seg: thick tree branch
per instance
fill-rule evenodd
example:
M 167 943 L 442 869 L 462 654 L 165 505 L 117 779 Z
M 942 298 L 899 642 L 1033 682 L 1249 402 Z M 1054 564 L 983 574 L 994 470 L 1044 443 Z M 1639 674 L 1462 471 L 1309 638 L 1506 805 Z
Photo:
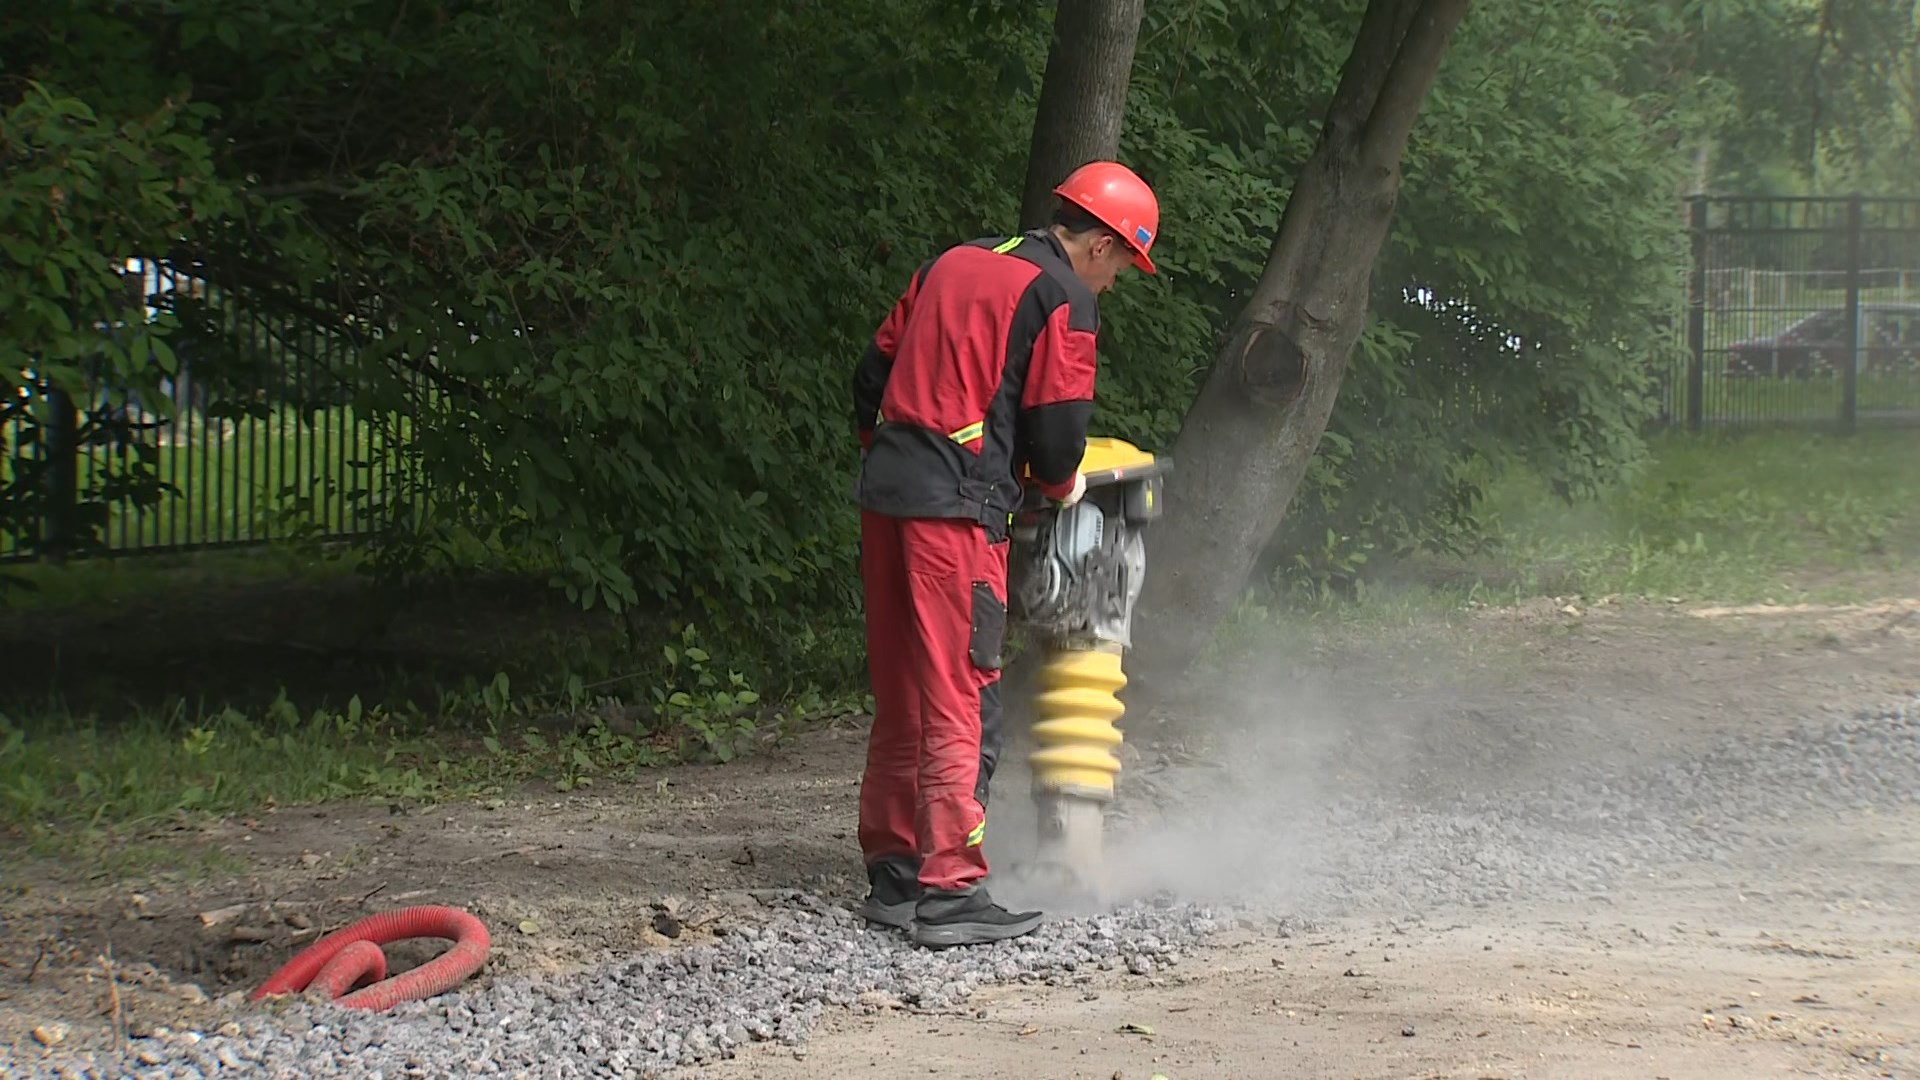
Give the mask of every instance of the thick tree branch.
M 1452 38 L 1467 9 L 1469 0 L 1425 0 L 1401 41 L 1382 90 L 1367 121 L 1361 149 L 1364 161 L 1375 167 L 1397 166 L 1422 103 L 1430 90 Z
M 1357 132 L 1363 128 L 1375 105 L 1406 31 L 1422 5 L 1423 0 L 1373 0 L 1368 5 L 1341 74 L 1341 78 L 1327 114 L 1327 130 Z

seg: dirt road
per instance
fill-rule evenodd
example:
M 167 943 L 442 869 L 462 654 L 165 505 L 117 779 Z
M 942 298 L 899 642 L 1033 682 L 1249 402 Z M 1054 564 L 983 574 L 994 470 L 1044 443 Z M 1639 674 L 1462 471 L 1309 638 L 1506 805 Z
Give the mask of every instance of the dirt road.
M 1730 610 L 1659 604 L 1534 605 L 1320 638 L 1313 651 L 1260 657 L 1173 717 L 1136 720 L 1120 824 L 1141 838 L 1125 855 L 1140 888 L 1227 894 L 1252 889 L 1299 920 L 1286 938 L 1259 923 L 1148 977 L 1106 972 L 1074 985 L 983 988 L 958 1011 L 831 1010 L 805 1047 L 755 1046 L 708 1072 L 717 1077 L 1000 1075 L 1187 1080 L 1197 1077 L 1904 1076 L 1920 1068 L 1920 777 L 1874 776 L 1874 799 L 1844 798 L 1850 778 L 1872 774 L 1833 707 L 1884 704 L 1920 689 L 1920 601 L 1901 598 L 1874 607 Z M 106 1044 L 112 1027 L 217 1025 L 212 997 L 251 987 L 313 936 L 371 910 L 424 902 L 466 905 L 498 928 L 485 977 L 572 970 L 635 950 L 687 947 L 754 913 L 753 888 L 799 888 L 850 901 L 860 890 L 852 829 L 863 732 L 854 725 L 810 732 L 770 756 L 728 767 L 671 769 L 630 788 L 405 810 L 359 806 L 282 809 L 162 839 L 182 851 L 215 849 L 234 871 L 89 881 L 58 865 L 11 860 L 0 935 L 0 1038 L 31 1054 L 33 1027 L 65 1024 L 64 1048 Z M 996 786 L 996 859 L 1016 849 L 1022 826 L 1017 761 Z M 110 937 L 116 977 L 105 980 L 98 960 Z M 1364 817 L 1375 804 L 1420 828 Z M 1341 799 L 1348 817 L 1312 816 Z M 1728 745 L 1778 750 L 1730 758 Z M 202 913 L 241 909 L 210 927 Z
M 1619 900 L 1602 903 L 1438 911 L 1423 919 L 1341 918 L 1288 940 L 1248 939 L 1195 960 L 1177 978 L 1108 980 L 1091 989 L 1001 988 L 977 994 L 968 1017 L 834 1014 L 800 1054 L 761 1046 L 708 1075 L 776 1080 L 920 1074 L 1032 1077 L 1036 1080 L 1219 1080 L 1289 1076 L 1375 1078 L 1659 1077 L 1740 1080 L 1765 1076 L 1911 1076 L 1920 1068 L 1920 909 L 1906 898 L 1920 896 L 1920 813 L 1850 822 L 1830 836 L 1799 838 L 1824 857 L 1804 875 L 1775 877 L 1773 895 L 1747 894 L 1724 866 L 1696 865 Z M 1790 896 L 1829 874 L 1885 889 L 1888 902 L 1844 904 Z

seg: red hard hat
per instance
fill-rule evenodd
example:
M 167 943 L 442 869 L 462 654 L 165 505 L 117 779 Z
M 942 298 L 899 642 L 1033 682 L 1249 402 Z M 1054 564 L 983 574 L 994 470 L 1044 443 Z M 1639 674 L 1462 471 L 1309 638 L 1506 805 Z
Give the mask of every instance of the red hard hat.
M 1081 207 L 1119 234 L 1134 253 L 1133 264 L 1148 274 L 1157 273 L 1148 253 L 1157 234 L 1159 215 L 1157 199 L 1150 187 L 1127 166 L 1111 161 L 1095 161 L 1077 168 L 1054 190 L 1055 194 Z

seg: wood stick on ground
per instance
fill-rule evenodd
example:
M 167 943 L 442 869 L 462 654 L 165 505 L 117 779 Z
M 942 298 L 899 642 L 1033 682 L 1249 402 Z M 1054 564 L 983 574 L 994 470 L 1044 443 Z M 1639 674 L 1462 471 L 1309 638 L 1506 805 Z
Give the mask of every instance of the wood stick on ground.
M 127 1042 L 124 1005 L 118 986 L 117 971 L 112 956 L 111 939 L 109 935 L 106 939 L 104 952 L 99 958 L 109 984 L 110 1022 L 115 1038 L 117 1048 L 124 1053 L 127 1048 Z

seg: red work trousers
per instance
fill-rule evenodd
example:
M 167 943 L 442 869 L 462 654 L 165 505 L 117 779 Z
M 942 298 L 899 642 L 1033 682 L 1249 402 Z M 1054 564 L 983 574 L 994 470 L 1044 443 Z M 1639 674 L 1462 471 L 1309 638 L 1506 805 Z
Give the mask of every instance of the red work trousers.
M 927 889 L 961 890 L 987 875 L 983 844 L 988 787 L 1000 747 L 1000 665 L 1006 625 L 1007 541 L 990 542 L 983 527 L 967 520 L 899 518 L 862 510 L 862 565 L 869 667 L 875 710 L 859 804 L 859 841 L 867 864 L 888 856 L 919 863 L 919 882 Z

